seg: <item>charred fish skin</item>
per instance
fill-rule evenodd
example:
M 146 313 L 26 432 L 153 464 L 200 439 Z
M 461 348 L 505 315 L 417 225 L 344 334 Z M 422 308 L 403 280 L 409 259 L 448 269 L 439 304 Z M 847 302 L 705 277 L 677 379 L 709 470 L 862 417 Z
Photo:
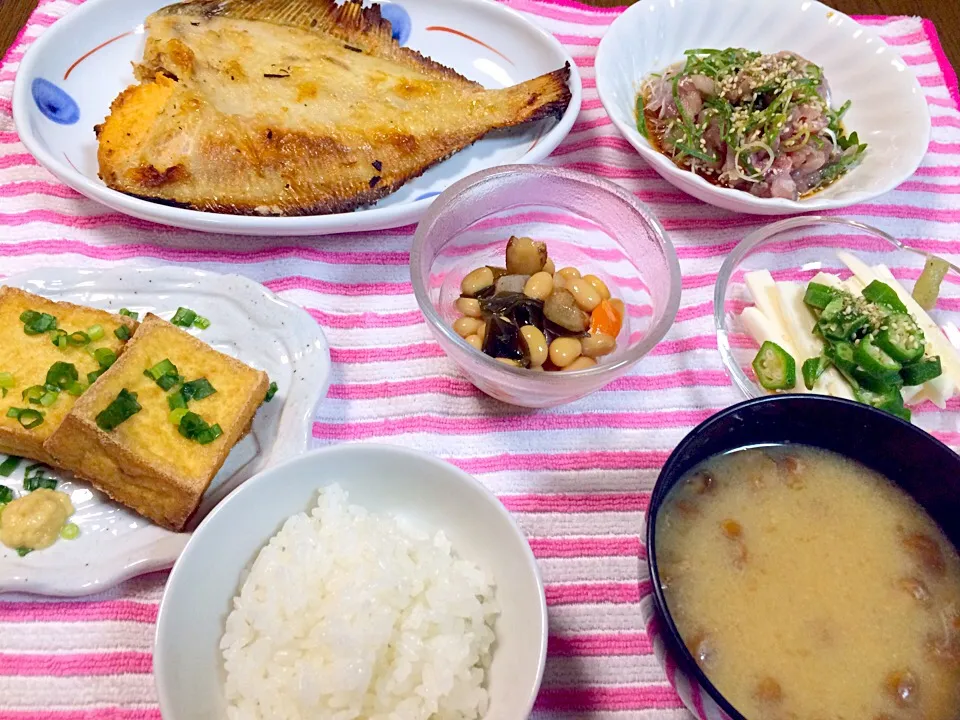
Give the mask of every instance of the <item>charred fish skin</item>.
M 492 91 L 396 42 L 377 5 L 365 8 L 356 0 L 338 6 L 333 0 L 200 0 L 163 7 L 147 19 L 144 58 L 135 71 L 140 83 L 124 90 L 112 105 L 110 115 L 97 128 L 100 177 L 112 189 L 150 201 L 203 211 L 248 215 L 287 216 L 345 213 L 374 203 L 493 130 L 563 115 L 570 101 L 569 65 L 515 86 Z

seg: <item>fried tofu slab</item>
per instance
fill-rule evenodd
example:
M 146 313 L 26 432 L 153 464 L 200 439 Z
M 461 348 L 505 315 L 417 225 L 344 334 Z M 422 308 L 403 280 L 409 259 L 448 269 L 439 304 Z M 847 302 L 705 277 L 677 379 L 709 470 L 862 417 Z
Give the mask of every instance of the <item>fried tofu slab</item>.
M 269 382 L 266 374 L 211 348 L 188 333 L 149 313 L 117 362 L 80 398 L 43 448 L 61 465 L 113 498 L 167 529 L 181 532 L 234 445 L 248 432 L 255 414 L 264 400 Z M 190 400 L 187 408 L 211 425 L 219 424 L 223 434 L 205 445 L 184 436 L 172 420 L 168 398 L 177 388 L 165 390 L 144 372 L 169 359 L 186 382 L 205 379 L 216 391 L 204 398 Z M 97 417 L 115 401 L 123 390 L 134 394 L 141 409 L 111 430 L 103 430 Z
M 373 203 L 491 131 L 563 114 L 570 101 L 569 66 L 506 89 L 490 90 L 397 43 L 377 4 L 365 9 L 358 0 L 337 5 L 334 0 L 199 0 L 165 7 L 147 18 L 144 59 L 135 70 L 140 83 L 125 90 L 113 103 L 110 114 L 98 128 L 100 178 L 113 189 L 148 200 L 205 211 L 250 215 L 312 215 L 345 212 Z
M 24 397 L 27 388 L 44 385 L 50 368 L 57 362 L 72 364 L 76 369 L 80 385 L 87 385 L 87 374 L 99 370 L 100 366 L 89 351 L 95 348 L 105 348 L 117 355 L 122 354 L 126 343 L 114 334 L 118 328 L 125 327 L 131 334 L 137 329 L 137 322 L 131 318 L 69 303 L 53 301 L 16 288 L 0 286 L 0 372 L 13 375 L 13 384 L 0 398 L 0 453 L 26 457 L 55 466 L 55 460 L 43 447 L 45 441 L 55 432 L 78 399 L 66 391 L 59 392 L 53 404 L 41 405 Z M 27 334 L 20 316 L 27 311 L 47 314 L 56 319 L 56 327 L 69 333 L 86 331 L 98 325 L 103 334 L 101 339 L 82 346 L 70 345 L 61 348 L 54 344 L 50 332 Z M 16 417 L 9 415 L 11 408 L 26 409 L 41 413 L 42 421 L 28 430 Z

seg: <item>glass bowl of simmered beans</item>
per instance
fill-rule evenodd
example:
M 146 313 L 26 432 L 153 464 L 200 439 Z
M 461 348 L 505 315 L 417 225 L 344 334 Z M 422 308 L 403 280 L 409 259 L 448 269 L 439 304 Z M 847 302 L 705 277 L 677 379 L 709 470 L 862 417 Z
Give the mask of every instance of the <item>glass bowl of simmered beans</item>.
M 437 342 L 468 378 L 485 393 L 505 402 L 526 407 L 552 407 L 583 397 L 627 372 L 662 339 L 674 320 L 679 305 L 681 282 L 679 265 L 670 239 L 651 211 L 627 191 L 603 179 L 566 169 L 529 165 L 490 168 L 463 179 L 440 194 L 417 228 L 411 255 L 411 276 L 416 299 Z

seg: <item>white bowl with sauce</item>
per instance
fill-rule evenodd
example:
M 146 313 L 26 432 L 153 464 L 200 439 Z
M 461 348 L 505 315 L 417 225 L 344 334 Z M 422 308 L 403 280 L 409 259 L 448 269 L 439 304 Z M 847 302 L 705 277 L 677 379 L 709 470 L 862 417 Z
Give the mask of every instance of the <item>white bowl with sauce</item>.
M 597 90 L 605 109 L 620 133 L 663 178 L 681 190 L 706 203 L 737 212 L 762 215 L 784 215 L 846 207 L 863 202 L 892 190 L 915 172 L 927 151 L 932 123 L 922 87 L 897 51 L 886 44 L 876 31 L 817 1 L 803 0 L 646 0 L 630 7 L 611 26 L 601 42 L 596 60 Z M 852 103 L 843 123 L 848 132 L 856 131 L 868 148 L 861 164 L 827 188 L 799 200 L 756 197 L 747 192 L 717 186 L 680 167 L 654 147 L 637 129 L 636 102 L 643 79 L 683 59 L 686 49 L 740 47 L 765 53 L 789 50 L 822 67 L 836 108 L 848 98 Z

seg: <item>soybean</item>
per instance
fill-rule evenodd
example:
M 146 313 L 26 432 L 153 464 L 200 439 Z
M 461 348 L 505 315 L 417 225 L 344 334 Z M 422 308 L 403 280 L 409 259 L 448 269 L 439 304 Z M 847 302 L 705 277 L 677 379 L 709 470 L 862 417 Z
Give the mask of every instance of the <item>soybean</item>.
M 471 298 L 461 297 L 455 303 L 457 310 L 464 316 L 472 318 L 482 318 L 482 312 L 480 304 L 477 299 Z
M 528 325 L 520 329 L 521 335 L 526 346 L 531 366 L 536 367 L 542 366 L 548 358 L 548 347 L 546 339 L 543 333 L 536 326 Z
M 461 286 L 461 291 L 464 296 L 472 297 L 494 284 L 495 279 L 493 271 L 488 267 L 482 267 L 476 269 L 465 276 L 462 281 Z
M 602 333 L 595 333 L 580 339 L 582 355 L 591 358 L 595 358 L 603 356 L 613 352 L 616 348 L 616 339 L 610 336 Z
M 598 276 L 591 274 L 583 276 L 583 280 L 587 281 L 600 295 L 602 299 L 610 300 L 611 294 L 606 284 Z
M 564 368 L 563 367 L 562 372 L 581 370 L 587 369 L 596 366 L 597 364 L 596 360 L 585 356 L 581 356 Z
M 462 317 L 454 322 L 453 327 L 454 331 L 459 335 L 464 338 L 477 333 L 479 329 L 483 325 L 481 321 L 475 318 L 469 317 Z
M 476 349 L 478 350 L 482 350 L 483 341 L 478 335 L 474 334 L 468 336 L 465 338 L 466 342 Z
M 567 288 L 573 295 L 577 305 L 586 312 L 592 312 L 600 303 L 603 299 L 600 294 L 590 283 L 583 279 L 576 278 L 568 281 Z
M 523 289 L 523 293 L 527 296 L 539 300 L 545 300 L 551 294 L 554 284 L 553 276 L 549 272 L 542 271 L 534 274 L 527 281 Z
M 560 368 L 564 368 L 568 366 L 581 356 L 581 343 L 577 338 L 565 337 L 560 337 L 553 340 L 549 347 L 549 358 L 554 365 Z

